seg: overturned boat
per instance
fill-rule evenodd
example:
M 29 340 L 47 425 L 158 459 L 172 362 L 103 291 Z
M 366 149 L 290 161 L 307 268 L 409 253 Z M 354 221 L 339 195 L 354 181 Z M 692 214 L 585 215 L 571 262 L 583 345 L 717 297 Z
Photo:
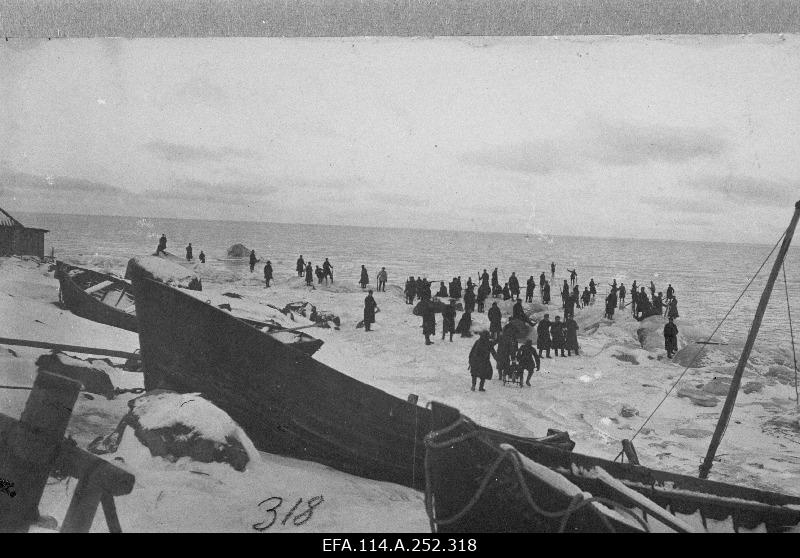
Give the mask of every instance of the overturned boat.
M 146 389 L 166 388 L 184 392 L 199 392 L 229 414 L 248 434 L 259 450 L 318 462 L 351 474 L 422 489 L 424 485 L 424 438 L 431 428 L 431 411 L 354 379 L 267 335 L 243 321 L 218 308 L 157 280 L 145 259 L 129 262 L 127 275 L 133 284 Z M 481 428 L 490 439 L 524 448 L 550 444 L 569 450 L 575 445 L 564 432 L 552 431 L 543 439 L 531 439 Z

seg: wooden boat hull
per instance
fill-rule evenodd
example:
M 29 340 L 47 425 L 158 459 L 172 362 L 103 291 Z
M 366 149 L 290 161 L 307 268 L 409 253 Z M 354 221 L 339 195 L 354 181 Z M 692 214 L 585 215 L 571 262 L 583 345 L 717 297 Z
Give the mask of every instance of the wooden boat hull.
M 139 268 L 132 263 L 127 274 L 132 277 L 140 326 L 139 334 L 146 390 L 165 387 L 179 391 L 198 391 L 230 415 L 248 434 L 260 450 L 318 462 L 357 476 L 397 483 L 419 489 L 424 485 L 424 437 L 430 428 L 430 411 L 349 377 L 272 338 L 221 310 L 171 287 L 143 277 Z M 523 445 L 541 442 L 488 430 L 500 440 Z M 565 433 L 554 433 L 548 441 L 570 448 L 574 445 Z
M 768 531 L 783 531 L 800 524 L 800 498 L 792 496 L 701 479 L 593 457 L 542 444 L 515 448 L 523 455 L 557 473 L 583 490 L 597 497 L 614 499 L 618 496 L 590 472 L 600 467 L 613 477 L 661 507 L 672 512 L 690 515 L 700 510 L 704 520 L 731 520 L 731 526 L 752 529 L 763 523 Z M 461 511 L 478 488 L 481 478 L 501 450 L 496 443 L 478 432 L 479 427 L 461 415 L 457 409 L 433 402 L 431 406 L 431 432 L 427 441 L 426 457 L 428 465 L 426 472 L 434 518 L 448 519 Z M 437 532 L 489 531 L 553 531 L 553 521 L 534 511 L 522 498 L 519 483 L 506 467 L 499 470 L 482 497 L 482 502 L 454 523 L 438 525 Z M 538 506 L 547 510 L 563 510 L 566 502 L 528 478 Z M 567 530 L 604 530 L 590 516 L 582 527 L 579 521 L 571 522 Z
M 122 308 L 115 306 L 115 303 L 125 301 L 132 304 L 127 295 L 120 296 L 123 290 L 130 291 L 130 285 L 124 280 L 102 273 L 69 265 L 59 261 L 56 265 L 55 277 L 59 280 L 61 300 L 68 309 L 75 314 L 90 320 L 134 332 L 138 330 L 136 314 L 125 312 Z M 86 293 L 87 286 L 97 285 L 103 282 L 110 282 L 109 287 L 98 294 L 98 298 Z

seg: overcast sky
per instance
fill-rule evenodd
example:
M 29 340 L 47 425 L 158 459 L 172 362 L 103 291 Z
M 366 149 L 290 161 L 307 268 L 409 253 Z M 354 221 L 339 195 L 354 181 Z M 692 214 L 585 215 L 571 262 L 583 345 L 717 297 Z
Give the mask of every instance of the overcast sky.
M 0 46 L 0 207 L 13 211 L 80 213 L 475 230 L 573 235 L 757 242 L 773 243 L 787 223 L 800 191 L 800 39 L 794 35 L 689 37 L 246 39 L 107 39 L 3 41 Z

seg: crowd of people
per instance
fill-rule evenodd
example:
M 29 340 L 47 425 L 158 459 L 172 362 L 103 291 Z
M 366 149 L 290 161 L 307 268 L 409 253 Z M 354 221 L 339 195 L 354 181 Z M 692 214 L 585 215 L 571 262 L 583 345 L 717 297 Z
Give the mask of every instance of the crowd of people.
M 541 369 L 541 358 L 561 357 L 580 356 L 580 348 L 577 334 L 579 327 L 574 317 L 575 310 L 594 304 L 598 285 L 592 277 L 581 293 L 577 269 L 567 269 L 569 280 L 564 279 L 561 289 L 561 308 L 564 315 L 556 315 L 551 322 L 549 312 L 537 323 L 527 315 L 522 304 L 520 282 L 514 271 L 501 286 L 497 266 L 490 275 L 485 268 L 474 281 L 468 276 L 465 286 L 460 275 L 447 282 L 440 281 L 435 297 L 449 299 L 448 303 L 433 300 L 432 283 L 425 277 L 408 276 L 404 288 L 405 302 L 410 305 L 418 301 L 415 312 L 422 316 L 422 331 L 426 345 L 432 345 L 436 330 L 436 313 L 442 313 L 442 340 L 454 341 L 452 336 L 471 337 L 472 313 L 487 311 L 489 330 L 481 331 L 469 354 L 469 367 L 472 377 L 472 390 L 485 391 L 485 381 L 494 375 L 490 359 L 495 358 L 499 378 L 504 382 L 529 386 L 533 372 Z M 674 320 L 679 317 L 675 290 L 669 283 L 665 297 L 650 280 L 649 291 L 634 280 L 629 290 L 614 278 L 605 299 L 605 318 L 613 320 L 615 312 L 630 306 L 634 318 L 640 320 L 657 315 L 669 318 L 663 332 L 668 359 L 672 357 L 677 350 L 678 330 Z M 321 266 L 315 267 L 300 254 L 295 267 L 298 277 L 304 278 L 307 286 L 312 286 L 315 274 L 318 284 L 333 282 L 333 266 L 327 257 Z M 525 303 L 532 303 L 538 285 L 540 303 L 550 306 L 550 284 L 555 280 L 556 264 L 552 261 L 550 281 L 542 271 L 537 282 L 532 274 L 525 283 Z M 365 331 L 371 331 L 379 308 L 370 288 L 364 301 L 363 322 Z M 516 301 L 504 327 L 502 312 L 495 300 L 486 311 L 486 301 L 490 297 Z M 389 274 L 383 266 L 376 276 L 378 292 L 385 292 Z M 371 281 L 366 266 L 362 264 L 358 284 L 365 290 Z M 266 287 L 270 287 L 273 276 L 272 264 L 268 259 L 263 270 Z M 525 334 L 527 326 L 535 327 L 536 347 L 529 337 L 521 346 L 518 339 Z M 166 253 L 166 235 L 161 235 L 156 254 Z M 249 257 L 250 271 L 253 272 L 258 259 L 253 249 Z M 463 313 L 456 324 L 457 303 L 463 299 Z M 193 261 L 193 250 L 190 242 L 186 248 L 186 260 Z M 205 255 L 201 250 L 199 260 L 205 263 Z

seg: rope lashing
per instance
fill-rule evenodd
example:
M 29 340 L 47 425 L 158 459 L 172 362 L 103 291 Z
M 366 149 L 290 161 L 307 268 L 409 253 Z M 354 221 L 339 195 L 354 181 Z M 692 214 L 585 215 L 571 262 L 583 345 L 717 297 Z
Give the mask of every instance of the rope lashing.
M 785 287 L 787 306 L 787 311 L 790 329 L 790 334 L 791 338 L 794 363 L 795 377 L 795 384 L 796 400 L 800 405 L 800 396 L 798 396 L 798 370 L 793 331 L 789 298 L 788 283 L 786 278 L 785 263 L 782 267 L 783 276 Z

